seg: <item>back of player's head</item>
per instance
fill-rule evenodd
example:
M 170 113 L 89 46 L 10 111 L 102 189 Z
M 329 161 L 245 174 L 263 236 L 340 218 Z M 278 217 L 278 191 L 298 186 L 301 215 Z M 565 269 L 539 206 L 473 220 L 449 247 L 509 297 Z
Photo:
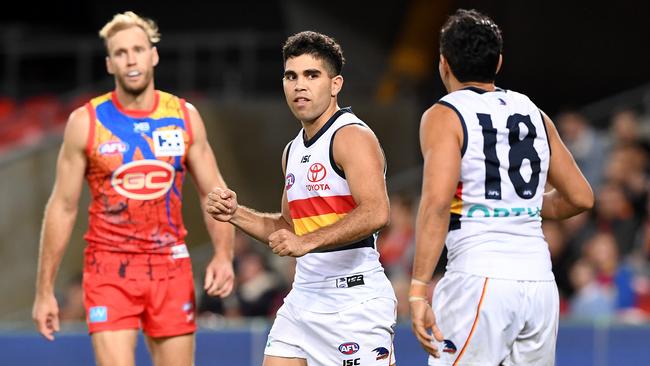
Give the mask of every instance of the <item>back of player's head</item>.
M 109 38 L 119 31 L 136 26 L 141 28 L 146 33 L 151 44 L 155 44 L 160 41 L 160 33 L 157 24 L 151 19 L 142 17 L 131 11 L 125 11 L 127 12 L 115 14 L 112 20 L 105 24 L 99 32 L 100 39 L 103 39 L 105 44 L 107 44 Z
M 441 29 L 440 40 L 440 51 L 447 61 L 455 77 L 461 82 L 494 82 L 500 55 L 502 53 L 503 43 L 501 32 L 498 26 L 489 17 L 474 10 L 458 9 L 455 14 L 451 15 Z
M 323 60 L 328 70 L 329 77 L 340 75 L 345 61 L 340 45 L 335 40 L 328 36 L 323 34 L 311 31 L 304 31 L 291 36 L 287 39 L 283 47 L 283 59 L 285 63 L 290 58 L 297 57 L 305 54 L 309 54 L 315 58 Z

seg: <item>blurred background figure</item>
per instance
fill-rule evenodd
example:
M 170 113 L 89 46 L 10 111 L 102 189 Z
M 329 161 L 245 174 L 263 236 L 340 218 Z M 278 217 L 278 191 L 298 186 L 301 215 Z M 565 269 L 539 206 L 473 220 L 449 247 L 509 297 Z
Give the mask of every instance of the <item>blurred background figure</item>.
M 595 129 L 584 115 L 575 110 L 569 110 L 561 113 L 555 118 L 556 123 L 562 138 L 586 178 L 594 188 L 599 186 L 602 176 L 602 168 L 607 148 L 605 139 L 600 132 Z
M 377 245 L 380 256 L 380 260 L 389 278 L 410 275 L 411 269 L 411 260 L 415 236 L 415 209 L 413 199 L 403 194 L 394 194 L 390 196 L 390 224 L 380 234 L 378 238 Z

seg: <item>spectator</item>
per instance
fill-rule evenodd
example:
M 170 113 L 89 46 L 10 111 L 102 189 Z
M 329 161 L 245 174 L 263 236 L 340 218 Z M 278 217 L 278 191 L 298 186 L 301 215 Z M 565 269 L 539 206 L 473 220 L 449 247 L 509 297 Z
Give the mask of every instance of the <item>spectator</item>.
M 608 319 L 612 317 L 614 312 L 614 303 L 612 294 L 605 288 L 600 285 L 596 279 L 596 272 L 594 267 L 590 262 L 585 259 L 580 259 L 572 267 L 570 273 L 570 277 L 575 293 L 570 303 L 570 318 L 577 320 L 585 320 Z
M 576 111 L 565 111 L 555 118 L 559 129 L 561 136 L 586 178 L 595 189 L 600 185 L 602 176 L 602 168 L 605 157 L 605 148 L 606 142 L 603 136 L 592 127 L 584 115 Z

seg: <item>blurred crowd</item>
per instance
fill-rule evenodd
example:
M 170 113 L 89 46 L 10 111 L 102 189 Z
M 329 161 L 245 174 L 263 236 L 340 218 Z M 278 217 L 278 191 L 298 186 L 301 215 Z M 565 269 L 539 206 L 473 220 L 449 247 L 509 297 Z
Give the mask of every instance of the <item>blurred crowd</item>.
M 607 128 L 598 129 L 580 112 L 573 110 L 564 111 L 554 118 L 563 140 L 594 189 L 596 204 L 593 210 L 564 221 L 543 221 L 543 230 L 548 243 L 561 300 L 561 318 L 579 321 L 618 321 L 628 323 L 650 322 L 650 182 L 650 125 L 634 109 L 621 109 L 613 114 Z M 235 250 L 236 287 L 232 295 L 224 299 L 212 298 L 202 292 L 201 273 L 197 273 L 197 306 L 199 325 L 206 328 L 219 327 L 226 323 L 256 317 L 272 319 L 290 288 L 294 273 L 295 259 L 276 257 L 263 245 L 237 231 Z M 409 318 L 408 295 L 415 238 L 415 222 L 419 192 L 391 193 L 391 224 L 379 234 L 378 246 L 381 261 L 398 295 L 398 317 L 401 322 Z M 83 320 L 83 309 L 79 312 L 81 291 L 74 280 L 62 295 L 62 319 Z M 444 273 L 446 252 L 444 252 L 434 275 L 434 284 Z

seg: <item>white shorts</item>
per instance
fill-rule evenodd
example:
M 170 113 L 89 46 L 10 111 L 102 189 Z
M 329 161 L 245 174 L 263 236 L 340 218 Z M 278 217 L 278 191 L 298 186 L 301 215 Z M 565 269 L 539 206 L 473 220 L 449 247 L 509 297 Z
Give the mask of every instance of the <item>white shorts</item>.
M 434 342 L 440 351 L 441 358 L 429 357 L 429 365 L 457 365 L 478 366 L 515 365 L 538 366 L 554 365 L 559 311 L 559 295 L 555 281 L 523 281 L 489 278 L 458 272 L 447 272 L 437 285 L 434 291 L 432 305 L 437 324 L 445 339 L 443 342 Z
M 286 303 L 280 308 L 269 335 L 264 354 L 270 356 L 306 359 L 309 366 L 387 366 L 395 364 L 393 345 L 394 327 L 396 323 L 396 302 L 391 298 L 375 298 L 361 303 L 337 313 L 316 313 L 301 309 Z

